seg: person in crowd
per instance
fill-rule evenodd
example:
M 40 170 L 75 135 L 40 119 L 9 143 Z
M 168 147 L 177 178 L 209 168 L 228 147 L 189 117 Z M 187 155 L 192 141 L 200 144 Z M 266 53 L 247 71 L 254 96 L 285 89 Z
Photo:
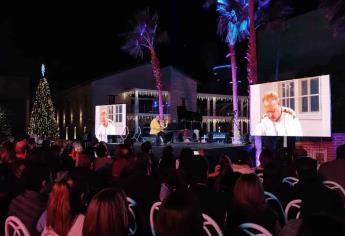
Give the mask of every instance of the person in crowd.
M 237 228 L 240 224 L 249 222 L 258 224 L 270 231 L 273 235 L 277 235 L 280 229 L 280 227 L 277 214 L 266 204 L 264 196 L 264 192 L 263 187 L 260 180 L 257 175 L 252 173 L 253 174 L 243 174 L 236 182 L 233 192 L 233 204 L 232 208 L 229 212 L 227 226 L 227 230 L 229 233 L 237 231 Z
M 16 216 L 22 221 L 29 231 L 32 236 L 39 235 L 35 228 L 36 223 L 42 213 L 46 208 L 45 193 L 47 189 L 47 183 L 49 175 L 48 168 L 42 165 L 34 164 L 28 164 L 23 171 L 21 178 L 24 182 L 25 189 L 24 192 L 13 199 L 9 207 L 8 215 L 11 216 L 11 215 Z
M 15 159 L 14 144 L 11 142 L 7 140 L 1 143 L 0 150 L 0 163 L 9 163 L 14 161 Z
M 218 192 L 214 192 L 212 188 L 209 187 L 207 183 L 208 181 L 208 163 L 206 159 L 202 158 L 193 158 L 193 163 L 191 171 L 193 177 L 189 188 L 194 194 L 198 200 L 201 208 L 202 212 L 212 217 L 219 225 L 223 225 L 223 221 L 225 217 L 225 213 L 227 198 L 227 196 L 223 194 Z
M 27 147 L 28 149 L 27 142 L 25 140 L 21 140 L 21 141 L 16 142 L 15 147 L 15 151 L 16 157 L 17 159 L 21 159 L 24 160 L 26 158 L 27 154 Z
M 89 205 L 86 213 L 83 228 L 83 236 L 96 236 L 100 235 L 105 236 L 128 236 L 129 220 L 128 203 L 124 192 L 120 190 L 113 188 L 108 188 L 101 191 L 94 196 Z
M 321 176 L 323 180 L 328 180 L 333 181 L 339 184 L 345 189 L 345 144 L 338 146 L 336 152 L 336 160 L 324 163 L 321 165 L 318 171 L 319 175 Z
M 245 150 L 237 150 L 239 151 L 235 155 L 231 157 L 232 165 L 232 169 L 236 172 L 238 172 L 242 174 L 253 173 L 254 173 L 254 169 L 251 167 L 251 163 L 248 152 Z
M 37 147 L 37 142 L 36 144 L 35 138 L 29 138 L 28 143 L 28 149 L 29 151 Z
M 129 164 L 130 159 L 131 155 L 129 148 L 125 145 L 124 144 L 120 144 L 117 148 L 117 157 L 112 166 L 112 176 L 114 180 L 118 179 L 124 170 Z
M 48 204 L 46 214 L 46 224 L 41 235 L 44 236 L 82 236 L 82 231 L 84 220 L 84 215 L 79 213 L 79 204 L 75 203 L 79 203 L 81 196 L 72 190 L 75 188 L 73 186 L 69 186 L 67 182 L 61 181 L 62 182 L 55 183 L 49 196 Z
M 241 175 L 242 174 L 238 172 L 234 172 L 232 168 L 232 164 L 230 159 L 227 155 L 223 154 L 223 156 L 222 154 L 218 163 L 215 167 L 215 171 L 211 173 L 208 175 L 209 179 L 209 183 L 213 182 L 213 188 L 215 192 L 220 193 L 226 196 L 230 200 L 227 205 L 227 210 L 230 206 L 231 200 L 233 197 L 233 189 L 237 180 Z
M 163 201 L 155 218 L 154 223 L 155 236 L 199 236 L 204 235 L 203 229 L 202 216 L 201 211 L 197 203 L 197 199 L 189 192 L 181 191 L 175 191 L 165 200 Z
M 345 218 L 344 210 L 344 205 L 340 195 L 336 192 L 324 186 L 320 180 L 319 176 L 317 174 L 317 161 L 309 157 L 302 157 L 295 161 L 296 168 L 299 181 L 294 187 L 293 195 L 293 199 L 302 199 L 301 210 L 301 214 L 302 218 L 313 214 L 324 213 L 333 215 L 337 215 Z
M 345 235 L 345 224 L 343 219 L 338 219 L 331 215 L 319 214 L 315 214 L 317 215 L 312 215 L 303 219 L 298 229 L 297 236 L 319 236 L 328 235 L 337 236 L 341 236 Z
M 131 161 L 126 168 L 126 174 L 122 174 L 118 180 L 118 185 L 125 191 L 126 195 L 132 198 L 139 204 L 140 204 L 141 208 L 147 216 L 151 207 L 154 202 L 158 201 L 159 191 L 159 182 L 154 177 L 150 175 L 150 170 L 149 164 L 144 160 L 140 159 L 135 161 Z
M 258 173 L 263 173 L 263 171 L 268 165 L 272 164 L 274 159 L 274 155 L 272 151 L 270 149 L 266 148 L 264 148 L 261 152 L 259 156 L 260 165 L 257 167 L 255 172 Z
M 176 161 L 173 154 L 173 149 L 171 145 L 164 147 L 161 159 L 159 161 L 159 168 L 162 169 L 168 169 L 175 168 L 176 164 Z
M 111 166 L 113 162 L 113 160 L 108 157 L 108 153 L 106 144 L 102 142 L 98 144 L 95 150 L 97 157 L 95 161 L 95 163 L 94 167 L 95 171 L 97 171 L 103 168 L 106 168 L 107 166 Z

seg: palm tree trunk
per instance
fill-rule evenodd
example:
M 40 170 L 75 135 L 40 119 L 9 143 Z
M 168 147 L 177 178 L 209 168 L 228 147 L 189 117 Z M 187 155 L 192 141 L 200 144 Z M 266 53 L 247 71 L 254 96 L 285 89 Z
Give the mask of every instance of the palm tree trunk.
M 151 63 L 155 80 L 156 86 L 158 93 L 158 100 L 159 116 L 160 124 L 164 124 L 164 120 L 163 103 L 162 86 L 160 70 L 159 60 L 155 52 L 154 48 L 150 48 L 151 58 Z
M 256 84 L 257 82 L 257 68 L 256 47 L 256 38 L 255 21 L 255 17 L 254 0 L 249 0 L 249 9 L 250 27 L 250 31 L 248 49 L 247 57 L 248 59 L 248 65 L 247 69 L 248 75 L 248 80 L 249 84 Z
M 231 60 L 232 82 L 233 96 L 233 134 L 234 136 L 233 143 L 238 144 L 240 143 L 240 133 L 239 129 L 238 112 L 238 96 L 237 89 L 238 91 L 237 84 L 237 66 L 236 61 L 235 46 L 230 44 L 229 45 Z

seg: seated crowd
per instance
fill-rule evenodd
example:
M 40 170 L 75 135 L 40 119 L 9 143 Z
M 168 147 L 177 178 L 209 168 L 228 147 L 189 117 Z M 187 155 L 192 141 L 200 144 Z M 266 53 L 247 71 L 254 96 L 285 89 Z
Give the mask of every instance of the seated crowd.
M 109 151 L 107 145 L 96 140 L 89 145 L 63 140 L 50 141 L 46 140 L 38 146 L 33 139 L 24 139 L 17 142 L 6 140 L 2 141 L 0 147 L 0 218 L 1 224 L 0 235 L 3 235 L 5 219 L 9 216 L 17 216 L 29 231 L 30 235 L 95 236 L 153 235 L 150 225 L 150 209 L 155 202 L 162 202 L 154 219 L 154 231 L 156 236 L 191 235 L 206 235 L 203 225 L 203 214 L 207 215 L 215 221 L 225 235 L 243 235 L 239 227 L 242 223 L 255 223 L 265 228 L 273 235 L 345 235 L 345 200 L 342 194 L 323 185 L 323 180 L 330 180 L 338 183 L 345 189 L 345 144 L 337 148 L 337 159 L 318 168 L 316 161 L 308 156 L 304 149 L 296 149 L 291 157 L 285 157 L 280 152 L 274 153 L 267 148 L 262 151 L 260 157 L 260 166 L 254 168 L 246 151 L 238 150 L 234 156 L 222 155 L 218 157 L 208 156 L 204 150 L 199 150 L 199 155 L 195 155 L 191 149 L 187 148 L 176 154 L 171 146 L 165 146 L 161 156 L 154 156 L 150 142 L 141 143 L 141 150 L 136 153 L 132 140 L 128 139 L 114 150 Z M 301 199 L 300 218 L 286 220 L 283 209 L 294 199 Z M 281 208 L 269 203 L 265 198 L 265 192 L 270 192 L 280 200 Z M 286 184 L 281 181 L 288 176 L 299 179 L 295 185 Z M 130 199 L 136 203 L 135 210 L 129 207 Z M 134 210 L 135 220 L 131 215 Z M 132 231 L 134 223 L 136 230 Z

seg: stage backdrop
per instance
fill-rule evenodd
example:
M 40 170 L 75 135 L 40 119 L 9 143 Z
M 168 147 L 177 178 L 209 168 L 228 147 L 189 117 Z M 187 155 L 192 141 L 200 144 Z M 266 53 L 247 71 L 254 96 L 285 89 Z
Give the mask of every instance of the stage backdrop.
M 101 141 L 108 142 L 108 135 L 124 135 L 126 132 L 126 104 L 119 104 L 115 105 L 104 105 L 96 106 L 95 111 L 95 134 L 97 138 Z
M 330 93 L 330 79 L 329 75 L 322 75 L 324 76 L 319 76 L 274 82 L 261 84 L 251 85 L 250 90 L 250 111 L 251 109 L 250 125 L 251 135 L 256 136 L 291 136 L 324 137 L 331 137 L 331 110 L 330 106 L 331 102 Z M 275 92 L 279 97 L 280 103 L 281 105 L 290 109 L 294 115 L 299 121 L 297 125 L 301 127 L 301 132 L 290 132 L 297 128 L 293 125 L 286 128 L 286 135 L 281 134 L 285 132 L 278 132 L 281 127 L 268 124 L 267 119 L 267 115 L 263 106 L 263 95 L 268 92 Z M 266 131 L 267 127 L 269 127 L 276 128 L 276 135 L 274 135 L 275 132 Z M 267 120 L 263 120 L 265 116 Z

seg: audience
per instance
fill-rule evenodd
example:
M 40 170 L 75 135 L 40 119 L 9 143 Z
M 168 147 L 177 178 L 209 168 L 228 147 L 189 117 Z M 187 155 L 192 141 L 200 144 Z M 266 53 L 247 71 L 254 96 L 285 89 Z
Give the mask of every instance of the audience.
M 294 199 L 302 199 L 301 212 L 302 217 L 309 216 L 315 214 L 328 214 L 335 215 L 341 217 L 345 217 L 344 212 L 344 205 L 340 195 L 336 192 L 326 187 L 322 184 L 318 175 L 317 174 L 317 161 L 309 157 L 302 157 L 295 161 L 296 168 L 299 181 L 294 187 Z
M 112 235 L 128 235 L 133 220 L 129 212 L 126 195 L 136 202 L 134 209 L 137 231 L 136 235 L 151 235 L 149 215 L 152 204 L 160 200 L 162 204 L 155 218 L 155 235 L 204 235 L 202 213 L 206 214 L 215 220 L 226 235 L 235 235 L 239 232 L 238 227 L 241 223 L 249 222 L 256 223 L 264 227 L 274 235 L 318 235 L 327 234 L 342 235 L 345 216 L 344 204 L 338 192 L 329 189 L 322 184 L 322 180 L 332 180 L 344 186 L 345 145 L 337 147 L 337 160 L 321 165 L 318 176 L 316 161 L 307 157 L 307 151 L 298 145 L 294 151 L 285 148 L 282 152 L 273 152 L 264 148 L 260 155 L 260 166 L 255 169 L 246 150 L 238 150 L 230 155 L 223 154 L 219 156 L 209 155 L 202 148 L 196 156 L 191 148 L 183 148 L 178 156 L 172 146 L 165 146 L 161 155 L 153 155 L 151 142 L 143 142 L 140 148 L 128 137 L 123 144 L 114 148 L 94 138 L 84 142 L 61 140 L 37 142 L 28 136 L 26 139 L 16 142 L 7 138 L 0 142 L 0 219 L 2 227 L 7 216 L 16 215 L 28 229 L 31 235 Z M 290 220 L 287 225 L 274 205 L 265 202 L 264 191 L 269 191 L 276 195 L 285 209 L 287 203 L 294 199 L 302 199 L 300 220 Z M 286 188 L 281 179 L 286 176 L 295 176 L 300 179 L 297 185 Z M 285 226 L 280 232 L 280 226 Z
M 126 198 L 126 196 L 123 191 L 112 188 L 108 188 L 101 191 L 95 195 L 91 201 L 86 213 L 84 222 L 83 231 L 83 236 L 96 236 L 100 235 L 105 236 L 127 236 L 128 234 L 129 221 L 128 218 L 128 204 Z
M 336 150 L 336 160 L 335 160 L 328 162 L 322 164 L 319 169 L 319 173 L 323 180 L 328 180 L 333 181 L 339 184 L 345 189 L 345 144 L 338 146 Z

